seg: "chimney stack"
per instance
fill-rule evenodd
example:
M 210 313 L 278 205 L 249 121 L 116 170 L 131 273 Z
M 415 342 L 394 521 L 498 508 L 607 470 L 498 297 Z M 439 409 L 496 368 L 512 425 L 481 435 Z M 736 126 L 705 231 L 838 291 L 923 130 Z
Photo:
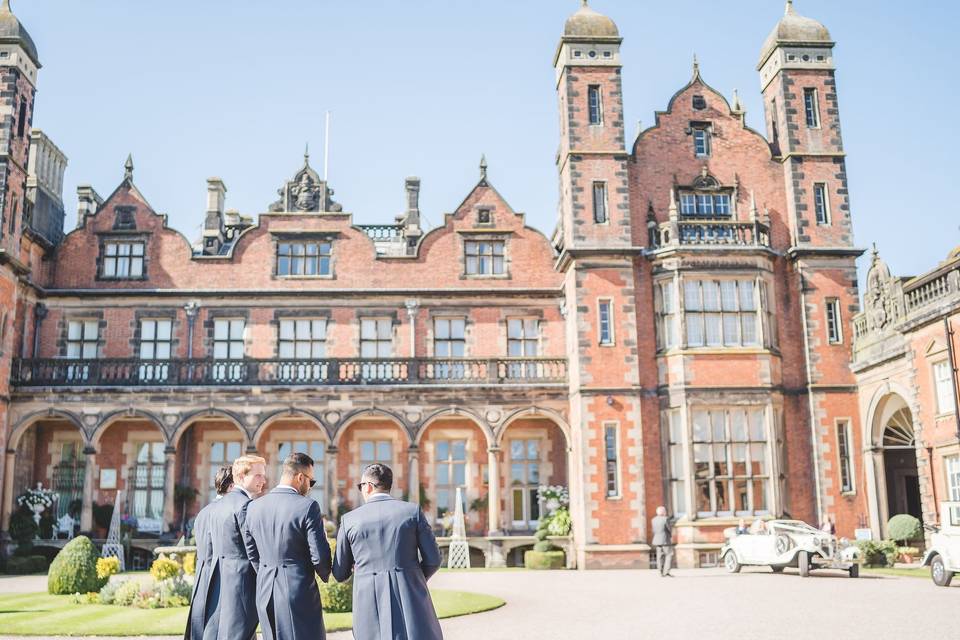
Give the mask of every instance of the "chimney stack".
M 414 253 L 418 239 L 423 234 L 420 225 L 419 194 L 420 192 L 420 177 L 408 177 L 405 181 L 405 185 L 407 205 L 405 213 L 402 218 L 403 230 L 403 235 L 406 242 L 406 254 L 411 255 Z
M 77 229 L 85 225 L 86 216 L 90 215 L 93 216 L 102 204 L 103 200 L 91 185 L 80 185 L 77 187 L 78 207 Z
M 222 180 L 217 177 L 207 179 L 207 205 L 203 231 L 203 254 L 217 255 L 225 240 L 224 212 L 226 187 Z

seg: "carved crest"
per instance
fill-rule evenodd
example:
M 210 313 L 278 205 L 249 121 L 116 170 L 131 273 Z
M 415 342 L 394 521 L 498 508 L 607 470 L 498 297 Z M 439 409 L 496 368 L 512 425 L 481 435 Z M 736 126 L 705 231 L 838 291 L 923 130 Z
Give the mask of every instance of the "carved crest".
M 883 330 L 902 316 L 902 294 L 899 290 L 899 283 L 891 275 L 889 269 L 880 257 L 875 247 L 872 253 L 871 264 L 867 277 L 867 289 L 864 298 L 864 303 L 868 325 L 872 330 Z
M 269 207 L 270 212 L 297 212 L 301 213 L 338 212 L 342 211 L 342 206 L 333 201 L 332 197 L 334 192 L 309 164 L 309 154 L 305 152 L 303 167 L 277 191 L 281 198 Z

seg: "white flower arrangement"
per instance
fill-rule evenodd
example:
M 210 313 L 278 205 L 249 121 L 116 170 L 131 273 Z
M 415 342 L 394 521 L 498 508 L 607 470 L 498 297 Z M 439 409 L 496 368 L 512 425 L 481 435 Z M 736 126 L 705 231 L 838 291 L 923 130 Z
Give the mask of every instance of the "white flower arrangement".
M 50 508 L 59 497 L 56 493 L 50 490 L 42 488 L 39 484 L 36 489 L 29 489 L 23 494 L 17 498 L 17 504 L 21 506 L 25 506 L 35 511 L 37 507 Z
M 569 493 L 566 487 L 559 485 L 541 485 L 538 489 L 538 499 L 542 502 L 547 513 L 551 514 L 559 509 L 568 507 L 569 503 Z

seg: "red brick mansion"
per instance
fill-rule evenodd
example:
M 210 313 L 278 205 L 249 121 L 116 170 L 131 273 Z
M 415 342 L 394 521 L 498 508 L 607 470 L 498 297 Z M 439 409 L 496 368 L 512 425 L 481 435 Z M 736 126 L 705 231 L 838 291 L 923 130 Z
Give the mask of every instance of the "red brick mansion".
M 475 563 L 515 564 L 540 518 L 539 485 L 568 486 L 573 530 L 563 544 L 570 564 L 581 568 L 648 566 L 649 519 L 661 503 L 677 516 L 680 566 L 714 564 L 724 530 L 743 518 L 789 515 L 815 524 L 833 518 L 841 536 L 868 525 L 857 382 L 851 370 L 852 319 L 859 310 L 854 248 L 831 35 L 821 23 L 798 14 L 791 4 L 763 44 L 757 66 L 765 111 L 765 132 L 750 129 L 738 98 L 729 100 L 708 85 L 697 68 L 647 130 L 627 141 L 623 114 L 620 30 L 585 3 L 567 21 L 553 58 L 559 107 L 559 221 L 550 236 L 530 227 L 494 187 L 482 162 L 477 183 L 435 229 L 421 227 L 418 178 L 406 180 L 407 210 L 390 224 L 359 226 L 307 158 L 279 187 L 279 200 L 250 215 L 225 209 L 225 183 L 210 178 L 201 239 L 186 238 L 151 207 L 129 159 L 120 182 L 105 198 L 81 186 L 77 221 L 65 234 L 62 180 L 67 158 L 31 121 L 41 59 L 30 37 L 4 1 L 0 14 L 0 429 L 3 530 L 19 495 L 37 482 L 60 493 L 59 511 L 77 510 L 81 529 L 101 538 L 93 513 L 122 492 L 122 509 L 139 522 L 136 543 L 148 548 L 165 534 L 179 535 L 184 523 L 211 498 L 214 471 L 245 450 L 265 456 L 272 475 L 287 452 L 303 449 L 317 460 L 315 496 L 330 518 L 358 503 L 355 484 L 364 464 L 383 461 L 396 472 L 395 494 L 419 501 L 438 525 L 462 488 Z M 195 500 L 181 500 L 188 487 L 201 492 Z

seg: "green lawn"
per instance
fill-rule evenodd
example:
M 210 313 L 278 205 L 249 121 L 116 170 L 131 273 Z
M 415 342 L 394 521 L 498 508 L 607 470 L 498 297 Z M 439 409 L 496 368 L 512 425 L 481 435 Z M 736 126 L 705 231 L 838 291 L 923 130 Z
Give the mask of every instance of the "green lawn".
M 866 575 L 879 575 L 903 577 L 910 577 L 930 579 L 930 571 L 929 567 L 904 568 L 894 568 L 890 567 L 876 568 L 870 568 L 862 567 L 861 570 Z
M 0 629 L 6 635 L 40 636 L 45 635 L 79 636 L 92 635 L 126 636 L 159 635 L 181 635 L 184 631 L 187 608 L 157 609 L 143 609 L 105 605 L 81 605 L 72 603 L 72 596 L 53 596 L 43 593 L 0 595 Z M 489 595 L 443 590 L 431 591 L 439 617 L 444 618 L 472 614 L 497 608 L 505 604 L 503 600 Z M 351 614 L 324 613 L 324 618 L 327 631 L 349 629 L 353 623 Z

